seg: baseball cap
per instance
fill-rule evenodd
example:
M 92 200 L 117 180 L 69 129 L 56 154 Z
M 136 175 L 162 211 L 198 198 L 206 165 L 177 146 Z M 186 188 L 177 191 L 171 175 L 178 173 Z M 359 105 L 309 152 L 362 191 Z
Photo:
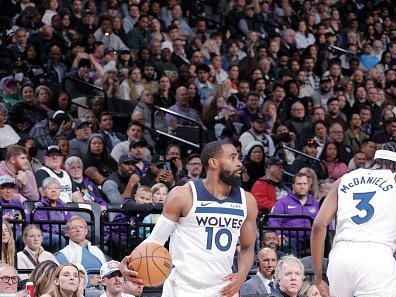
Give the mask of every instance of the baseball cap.
M 84 125 L 87 125 L 91 127 L 91 125 L 92 125 L 90 121 L 89 121 L 84 118 L 80 118 L 82 119 L 78 119 L 75 123 L 74 130 L 75 128 L 75 130 L 80 128 Z
M 257 113 L 253 115 L 252 114 L 251 121 L 264 121 L 265 119 L 263 115 L 264 114 L 258 113 Z
M 113 47 L 109 47 L 105 49 L 104 54 L 104 55 L 111 54 L 109 53 L 117 54 L 117 52 Z
M 138 147 L 138 146 L 143 147 L 147 146 L 147 142 L 143 139 L 142 140 L 138 140 L 132 141 L 131 140 L 129 148 L 133 148 Z
M 319 146 L 315 139 L 306 139 L 304 143 L 303 142 L 303 146 L 319 147 L 317 146 Z
M 120 271 L 120 267 L 119 269 L 121 263 L 117 261 L 113 260 L 112 260 L 103 264 L 100 269 L 100 274 L 101 278 L 105 277 L 116 271 Z
M 57 154 L 61 155 L 61 151 L 59 146 L 55 145 L 51 145 L 47 147 L 45 154 L 47 156 L 51 154 L 52 153 L 59 153 Z
M 4 82 L 4 87 L 9 87 L 13 85 L 17 85 L 17 81 L 13 78 L 15 77 L 9 77 L 5 79 Z
M 95 13 L 89 9 L 85 9 L 83 12 L 84 17 L 85 16 L 88 15 L 92 15 Z
M 282 165 L 282 167 L 285 163 L 285 161 L 277 157 L 270 157 L 266 160 L 265 165 L 266 163 L 266 167 L 273 165 Z
M 54 122 L 58 125 L 60 125 L 64 122 L 66 121 L 66 122 L 70 120 L 69 116 L 63 111 L 61 110 L 57 110 L 56 112 L 52 113 L 49 114 L 49 120 L 53 121 Z
M 331 79 L 329 75 L 322 75 L 321 80 L 320 78 L 320 82 L 331 81 Z
M 156 165 L 159 166 L 163 165 L 165 162 L 165 160 L 163 156 L 159 155 L 154 155 L 156 156 L 153 156 L 151 163 Z
M 131 54 L 131 51 L 127 48 L 123 48 L 119 51 L 120 53 L 121 54 Z
M 6 175 L 2 176 L 0 176 L 0 186 L 7 185 L 5 184 L 10 184 L 16 186 L 15 181 L 15 179 L 10 176 Z
M 123 154 L 125 155 L 121 155 L 118 162 L 119 164 L 124 163 L 130 163 L 130 162 L 134 164 L 138 163 L 135 161 L 137 161 L 133 156 L 128 154 Z

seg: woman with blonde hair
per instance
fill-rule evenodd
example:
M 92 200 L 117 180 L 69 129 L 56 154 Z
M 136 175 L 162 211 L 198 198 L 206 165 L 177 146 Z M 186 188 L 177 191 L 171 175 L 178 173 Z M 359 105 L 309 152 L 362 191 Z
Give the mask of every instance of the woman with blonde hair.
M 50 260 L 46 260 L 38 264 L 31 274 L 29 280 L 30 281 L 34 283 L 35 287 L 34 293 L 34 297 L 39 297 L 43 295 L 44 293 L 48 292 L 51 284 L 50 280 L 52 279 L 55 271 L 58 266 L 58 264 Z
M 315 285 L 308 281 L 304 281 L 299 291 L 299 296 L 306 297 L 321 297 L 321 295 L 318 289 Z
M 309 192 L 316 198 L 314 199 L 319 199 L 319 184 L 316 172 L 313 169 L 306 167 L 302 168 L 301 168 L 299 172 L 302 173 L 306 174 L 308 177 L 309 188 Z
M 27 225 L 24 230 L 22 235 L 22 239 L 25 245 L 23 250 L 17 253 L 17 269 L 34 269 L 40 263 L 44 261 L 49 260 L 57 263 L 56 259 L 53 254 L 46 251 L 42 248 L 43 237 L 41 229 L 35 225 Z M 27 279 L 29 275 L 25 274 L 19 274 L 21 279 Z
M 80 292 L 79 288 L 80 282 L 79 270 L 77 266 L 70 264 L 65 264 L 58 267 L 55 271 L 50 281 L 51 284 L 48 291 L 40 296 L 47 297 L 80 297 Z
M 15 266 L 15 242 L 11 225 L 6 221 L 3 221 L 2 226 L 2 255 L 1 260 L 6 263 L 12 266 Z
M 35 93 L 36 101 L 37 105 L 39 106 L 46 111 L 52 111 L 51 107 L 50 109 L 51 104 L 52 92 L 50 88 L 44 85 L 40 85 L 35 89 Z

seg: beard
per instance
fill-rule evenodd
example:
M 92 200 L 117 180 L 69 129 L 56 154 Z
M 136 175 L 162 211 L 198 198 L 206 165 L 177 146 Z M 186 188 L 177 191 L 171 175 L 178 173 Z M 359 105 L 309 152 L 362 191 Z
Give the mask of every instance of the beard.
M 220 180 L 226 184 L 231 186 L 234 187 L 241 187 L 242 183 L 241 178 L 241 176 L 237 175 L 235 175 L 235 172 L 241 171 L 241 169 L 238 169 L 232 172 L 228 170 L 225 170 L 222 168 L 219 175 Z

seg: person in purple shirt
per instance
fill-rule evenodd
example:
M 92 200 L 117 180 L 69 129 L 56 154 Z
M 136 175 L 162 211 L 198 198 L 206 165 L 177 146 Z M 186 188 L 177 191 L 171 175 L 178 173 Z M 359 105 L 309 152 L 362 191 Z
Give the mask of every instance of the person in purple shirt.
M 60 199 L 60 193 L 61 185 L 57 178 L 49 177 L 44 179 L 42 185 L 44 195 L 36 205 L 36 207 L 50 207 L 55 209 L 60 207 L 64 207 L 68 206 Z M 66 241 L 64 237 L 64 230 L 62 229 L 60 230 L 58 225 L 41 224 L 41 229 L 43 232 L 43 246 L 46 250 L 53 251 L 58 250 L 66 245 Z M 35 212 L 34 219 L 35 222 L 42 221 L 49 221 L 65 222 L 70 219 L 71 215 L 69 211 L 57 211 L 39 210 Z
M 309 192 L 309 187 L 308 176 L 304 173 L 297 173 L 293 178 L 293 192 L 278 200 L 274 206 L 271 213 L 276 214 L 304 215 L 314 219 L 319 211 L 319 203 Z M 284 246 L 286 246 L 291 250 L 287 251 L 295 254 L 295 255 L 305 247 L 305 241 L 308 241 L 307 247 L 309 247 L 309 238 L 310 233 L 305 231 L 292 231 L 289 233 L 281 235 L 279 231 L 277 231 L 278 235 L 283 242 Z M 309 219 L 297 218 L 271 218 L 267 224 L 271 227 L 304 227 L 309 228 L 311 227 L 311 223 Z

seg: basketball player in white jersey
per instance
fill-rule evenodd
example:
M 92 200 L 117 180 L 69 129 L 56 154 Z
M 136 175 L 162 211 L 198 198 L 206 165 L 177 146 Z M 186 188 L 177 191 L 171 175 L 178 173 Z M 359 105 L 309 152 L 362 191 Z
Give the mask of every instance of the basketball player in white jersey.
M 376 151 L 373 166 L 369 169 L 358 169 L 346 174 L 337 181 L 330 192 L 326 197 L 320 210 L 313 224 L 311 236 L 311 248 L 315 278 L 315 283 L 321 291 L 322 296 L 349 297 L 396 297 L 396 263 L 393 257 L 396 247 L 396 185 L 395 181 L 396 165 L 396 143 L 385 143 L 380 150 Z M 329 288 L 322 278 L 322 260 L 327 226 L 335 216 L 337 217 L 334 244 L 329 256 L 329 263 L 327 274 L 329 281 Z
M 174 267 L 163 287 L 163 297 L 214 297 L 223 296 L 228 297 L 237 296 L 240 288 L 253 264 L 256 233 L 257 206 L 254 197 L 239 187 L 243 168 L 236 149 L 233 145 L 223 141 L 216 141 L 207 144 L 203 149 L 201 156 L 202 164 L 206 167 L 207 178 L 191 181 L 183 186 L 174 188 L 166 198 L 163 211 L 148 240 L 164 245 L 171 235 L 169 248 Z M 128 280 L 139 282 L 137 273 L 128 269 L 126 265 L 130 259 L 129 255 L 123 261 L 121 271 Z M 238 241 L 241 247 L 237 257 L 238 271 L 233 274 L 231 269 L 236 248 Z

